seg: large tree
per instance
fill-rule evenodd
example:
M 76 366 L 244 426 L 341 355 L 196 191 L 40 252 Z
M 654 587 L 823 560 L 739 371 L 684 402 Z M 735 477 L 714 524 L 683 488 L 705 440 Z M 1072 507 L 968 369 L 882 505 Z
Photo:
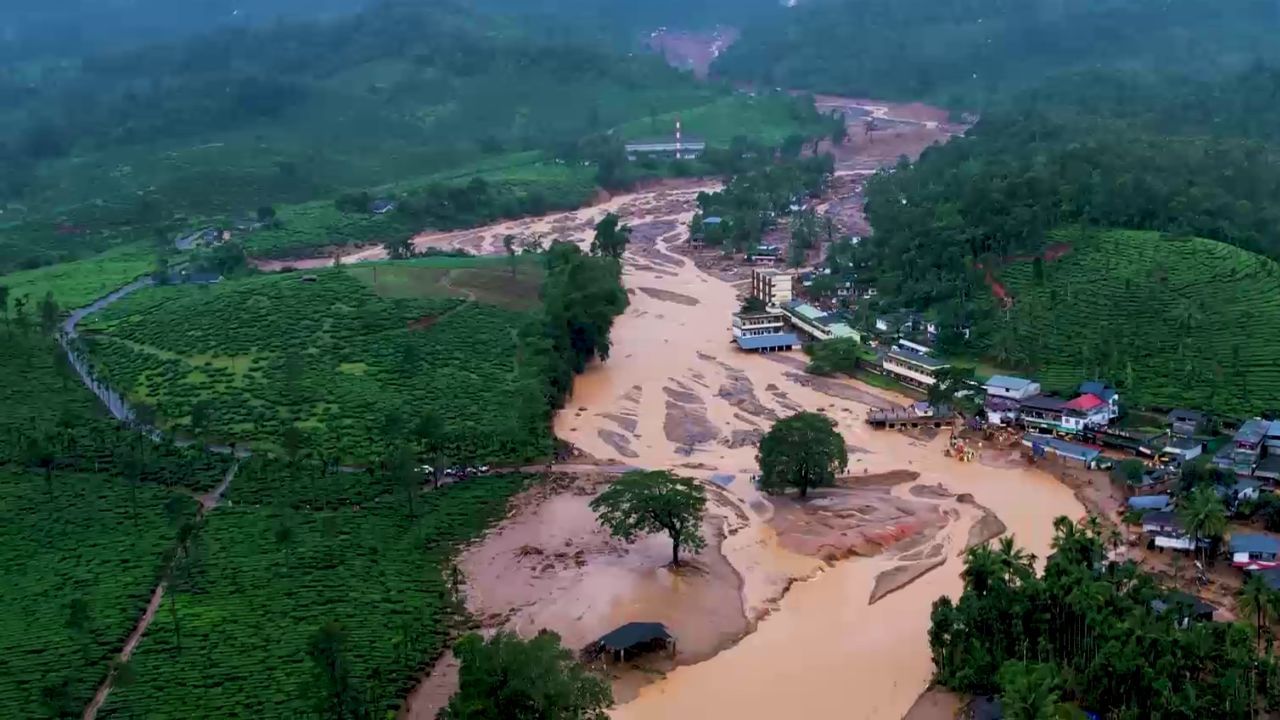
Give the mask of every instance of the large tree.
M 337 622 L 330 622 L 319 628 L 308 643 L 307 654 L 313 666 L 313 683 L 308 693 L 312 699 L 318 717 L 328 720 L 363 720 L 370 715 L 361 690 L 353 678 L 350 662 L 346 653 L 347 634 L 342 624 Z
M 593 255 L 600 255 L 620 260 L 625 250 L 630 237 L 631 230 L 630 226 L 621 224 L 620 217 L 614 213 L 608 213 L 595 227 L 595 234 L 590 248 Z
M 459 688 L 441 714 L 442 720 L 507 720 L 511 718 L 526 720 L 606 720 L 605 710 L 614 702 L 607 682 L 587 671 L 575 661 L 571 652 L 561 647 L 559 635 L 545 630 L 526 642 L 511 632 L 500 631 L 487 641 L 477 634 L 466 635 L 454 648 L 461 663 Z
M 631 543 L 640 534 L 666 532 L 672 542 L 672 565 L 680 565 L 680 551 L 683 547 L 695 552 L 706 546 L 700 531 L 706 503 L 705 489 L 695 480 L 677 476 L 668 471 L 633 471 L 625 474 L 592 502 L 590 508 L 597 513 L 600 522 L 615 536 Z
M 760 442 L 757 458 L 761 474 L 761 487 L 770 492 L 779 492 L 788 487 L 798 488 L 801 499 L 806 497 L 810 488 L 834 485 L 836 474 L 846 469 L 848 464 L 848 452 L 843 438 L 837 430 L 835 421 L 819 413 L 801 412 L 777 422 Z
M 1193 490 L 1180 505 L 1178 513 L 1187 531 L 1192 537 L 1198 550 L 1201 539 L 1218 539 L 1225 532 L 1227 521 L 1226 511 L 1221 498 L 1213 488 L 1201 485 Z

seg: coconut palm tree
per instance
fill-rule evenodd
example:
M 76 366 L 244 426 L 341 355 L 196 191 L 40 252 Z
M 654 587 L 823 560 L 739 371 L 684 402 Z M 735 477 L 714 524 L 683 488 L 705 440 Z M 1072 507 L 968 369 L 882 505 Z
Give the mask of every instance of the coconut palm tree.
M 1035 556 L 1023 548 L 1018 547 L 1013 536 L 1006 535 L 999 539 L 995 554 L 1001 569 L 1007 580 L 1022 583 L 1034 576 L 1034 564 Z
M 1242 587 L 1239 597 L 1240 606 L 1242 611 L 1254 616 L 1256 624 L 1257 641 L 1261 649 L 1263 628 L 1268 622 L 1271 617 L 1277 603 L 1276 594 L 1258 574 L 1251 574 Z
M 1227 520 L 1226 513 L 1222 500 L 1214 490 L 1207 486 L 1201 486 L 1193 490 L 1179 510 L 1179 515 L 1186 529 L 1191 535 L 1195 544 L 1193 548 L 1198 549 L 1200 538 L 1218 538 L 1225 532 Z M 1203 559 L 1208 559 L 1202 555 Z
M 986 545 L 980 545 L 969 549 L 966 554 L 965 567 L 961 574 L 967 590 L 971 590 L 979 595 L 986 595 L 993 586 L 996 579 L 1002 576 L 1001 562 L 995 553 Z

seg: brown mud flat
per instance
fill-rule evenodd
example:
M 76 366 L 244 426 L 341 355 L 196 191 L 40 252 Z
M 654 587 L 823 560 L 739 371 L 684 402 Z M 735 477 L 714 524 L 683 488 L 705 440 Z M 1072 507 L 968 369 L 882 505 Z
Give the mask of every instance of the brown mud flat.
M 932 538 L 950 521 L 940 504 L 896 495 L 892 492 L 894 485 L 870 485 L 813 490 L 809 499 L 774 498 L 775 511 L 769 522 L 777 534 L 780 545 L 793 552 L 834 562 L 853 556 L 875 557 L 898 543 Z
M 891 409 L 901 407 L 899 404 L 888 398 L 866 389 L 835 379 L 793 372 L 786 372 L 786 378 L 797 385 L 810 388 L 825 395 L 844 400 L 850 400 L 867 406 L 873 409 Z
M 625 458 L 630 459 L 634 459 L 640 456 L 630 446 L 630 439 L 628 436 L 616 431 L 602 428 L 597 431 L 598 436 L 616 452 Z
M 665 437 L 670 442 L 682 447 L 690 447 L 713 442 L 720 437 L 720 431 L 707 417 L 705 407 L 688 405 L 668 400 L 665 405 L 666 411 L 663 427 Z
M 903 720 L 954 720 L 959 717 L 962 710 L 967 704 L 966 698 L 943 688 L 931 686 L 922 693 L 905 715 Z
M 663 622 L 678 640 L 674 658 L 660 654 L 602 668 L 613 681 L 617 702 L 626 702 L 640 688 L 676 666 L 703 661 L 740 640 L 751 629 L 742 601 L 742 578 L 719 549 L 723 541 L 751 520 L 723 491 L 709 486 L 710 511 L 702 528 L 707 548 L 695 554 L 683 553 L 680 567 L 671 566 L 671 543 L 665 535 L 648 535 L 629 545 L 612 537 L 599 525 L 588 504 L 609 484 L 605 475 L 557 476 L 518 495 L 507 518 L 461 554 L 458 565 L 465 576 L 467 607 L 484 628 L 507 628 L 527 637 L 545 628 L 559 633 L 565 646 L 576 651 L 618 626 L 633 621 Z M 446 672 L 442 678 L 434 674 L 425 680 L 438 698 L 453 690 Z M 416 719 L 432 716 L 414 713 L 407 716 Z
M 930 559 L 917 561 L 902 565 L 883 571 L 876 576 L 875 582 L 867 604 L 872 605 L 893 593 L 906 587 L 929 572 L 940 567 L 946 563 L 946 557 L 937 557 Z
M 700 304 L 696 298 L 676 292 L 647 287 L 639 287 L 638 290 L 652 298 L 663 301 L 691 307 L 696 306 Z

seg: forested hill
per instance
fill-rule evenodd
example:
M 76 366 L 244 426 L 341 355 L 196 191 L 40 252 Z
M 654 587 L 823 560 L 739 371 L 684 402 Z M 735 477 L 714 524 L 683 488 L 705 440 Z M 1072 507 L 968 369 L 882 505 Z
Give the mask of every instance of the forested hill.
M 1207 237 L 1280 259 L 1280 156 L 1275 143 L 1280 73 L 1260 67 L 1218 83 L 1179 80 L 1135 82 L 1094 77 L 1048 84 L 985 115 L 966 137 L 927 151 L 917 164 L 873 179 L 866 208 L 877 233 L 862 251 L 882 290 L 910 305 L 925 306 L 971 298 L 983 281 L 978 266 L 1041 250 L 1051 230 L 1078 225 L 1150 230 Z
M 640 36 L 662 27 L 684 30 L 700 30 L 720 26 L 737 26 L 766 17 L 772 17 L 782 4 L 778 0 L 470 0 L 478 7 L 494 12 L 554 22 L 567 32 L 578 34 L 586 33 L 600 38 L 630 43 Z
M 984 105 L 989 98 L 1037 83 L 1048 75 L 1085 69 L 1123 69 L 1127 71 L 1176 71 L 1206 76 L 1243 67 L 1256 59 L 1278 57 L 1280 48 L 1273 40 L 1280 29 L 1280 6 L 1270 0 L 1233 0 L 1224 3 L 1201 0 L 811 0 L 746 28 L 742 38 L 723 55 L 713 68 L 716 73 L 738 82 L 891 99 L 928 100 L 964 110 Z
M 460 5 L 436 1 L 385 3 L 356 15 L 335 20 L 289 22 L 262 28 L 235 28 L 170 43 L 88 57 L 82 64 L 48 69 L 36 82 L 0 78 L 0 200 L 53 208 L 153 194 L 166 206 L 200 211 L 202 199 L 214 191 L 223 207 L 248 202 L 286 202 L 438 171 L 482 158 L 575 140 L 631 120 L 694 106 L 716 95 L 653 57 L 627 55 L 591 43 L 550 42 L 530 35 L 512 20 L 480 15 Z
M 204 32 L 214 28 L 267 23 L 285 15 L 301 16 L 314 18 L 351 12 L 366 4 L 364 0 L 170 0 L 6 0 L 0 22 L 0 62 L 74 56 L 86 51 L 125 47 L 140 43 Z

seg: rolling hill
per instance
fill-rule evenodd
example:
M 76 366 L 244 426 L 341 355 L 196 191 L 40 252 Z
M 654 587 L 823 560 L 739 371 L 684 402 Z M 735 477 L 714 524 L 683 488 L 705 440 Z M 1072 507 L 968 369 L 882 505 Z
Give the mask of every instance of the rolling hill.
M 1086 378 L 1105 377 L 1117 382 L 1128 403 L 1157 408 L 1188 407 L 1211 409 L 1236 418 L 1280 409 L 1280 308 L 1280 265 L 1269 259 L 1213 240 L 1129 231 L 1072 232 L 1055 233 L 1052 239 L 1072 249 L 1052 262 L 1017 262 L 1002 269 L 997 276 L 1013 297 L 1012 307 L 992 326 L 993 353 L 1002 361 L 1031 368 L 1047 388 L 1070 389 Z

